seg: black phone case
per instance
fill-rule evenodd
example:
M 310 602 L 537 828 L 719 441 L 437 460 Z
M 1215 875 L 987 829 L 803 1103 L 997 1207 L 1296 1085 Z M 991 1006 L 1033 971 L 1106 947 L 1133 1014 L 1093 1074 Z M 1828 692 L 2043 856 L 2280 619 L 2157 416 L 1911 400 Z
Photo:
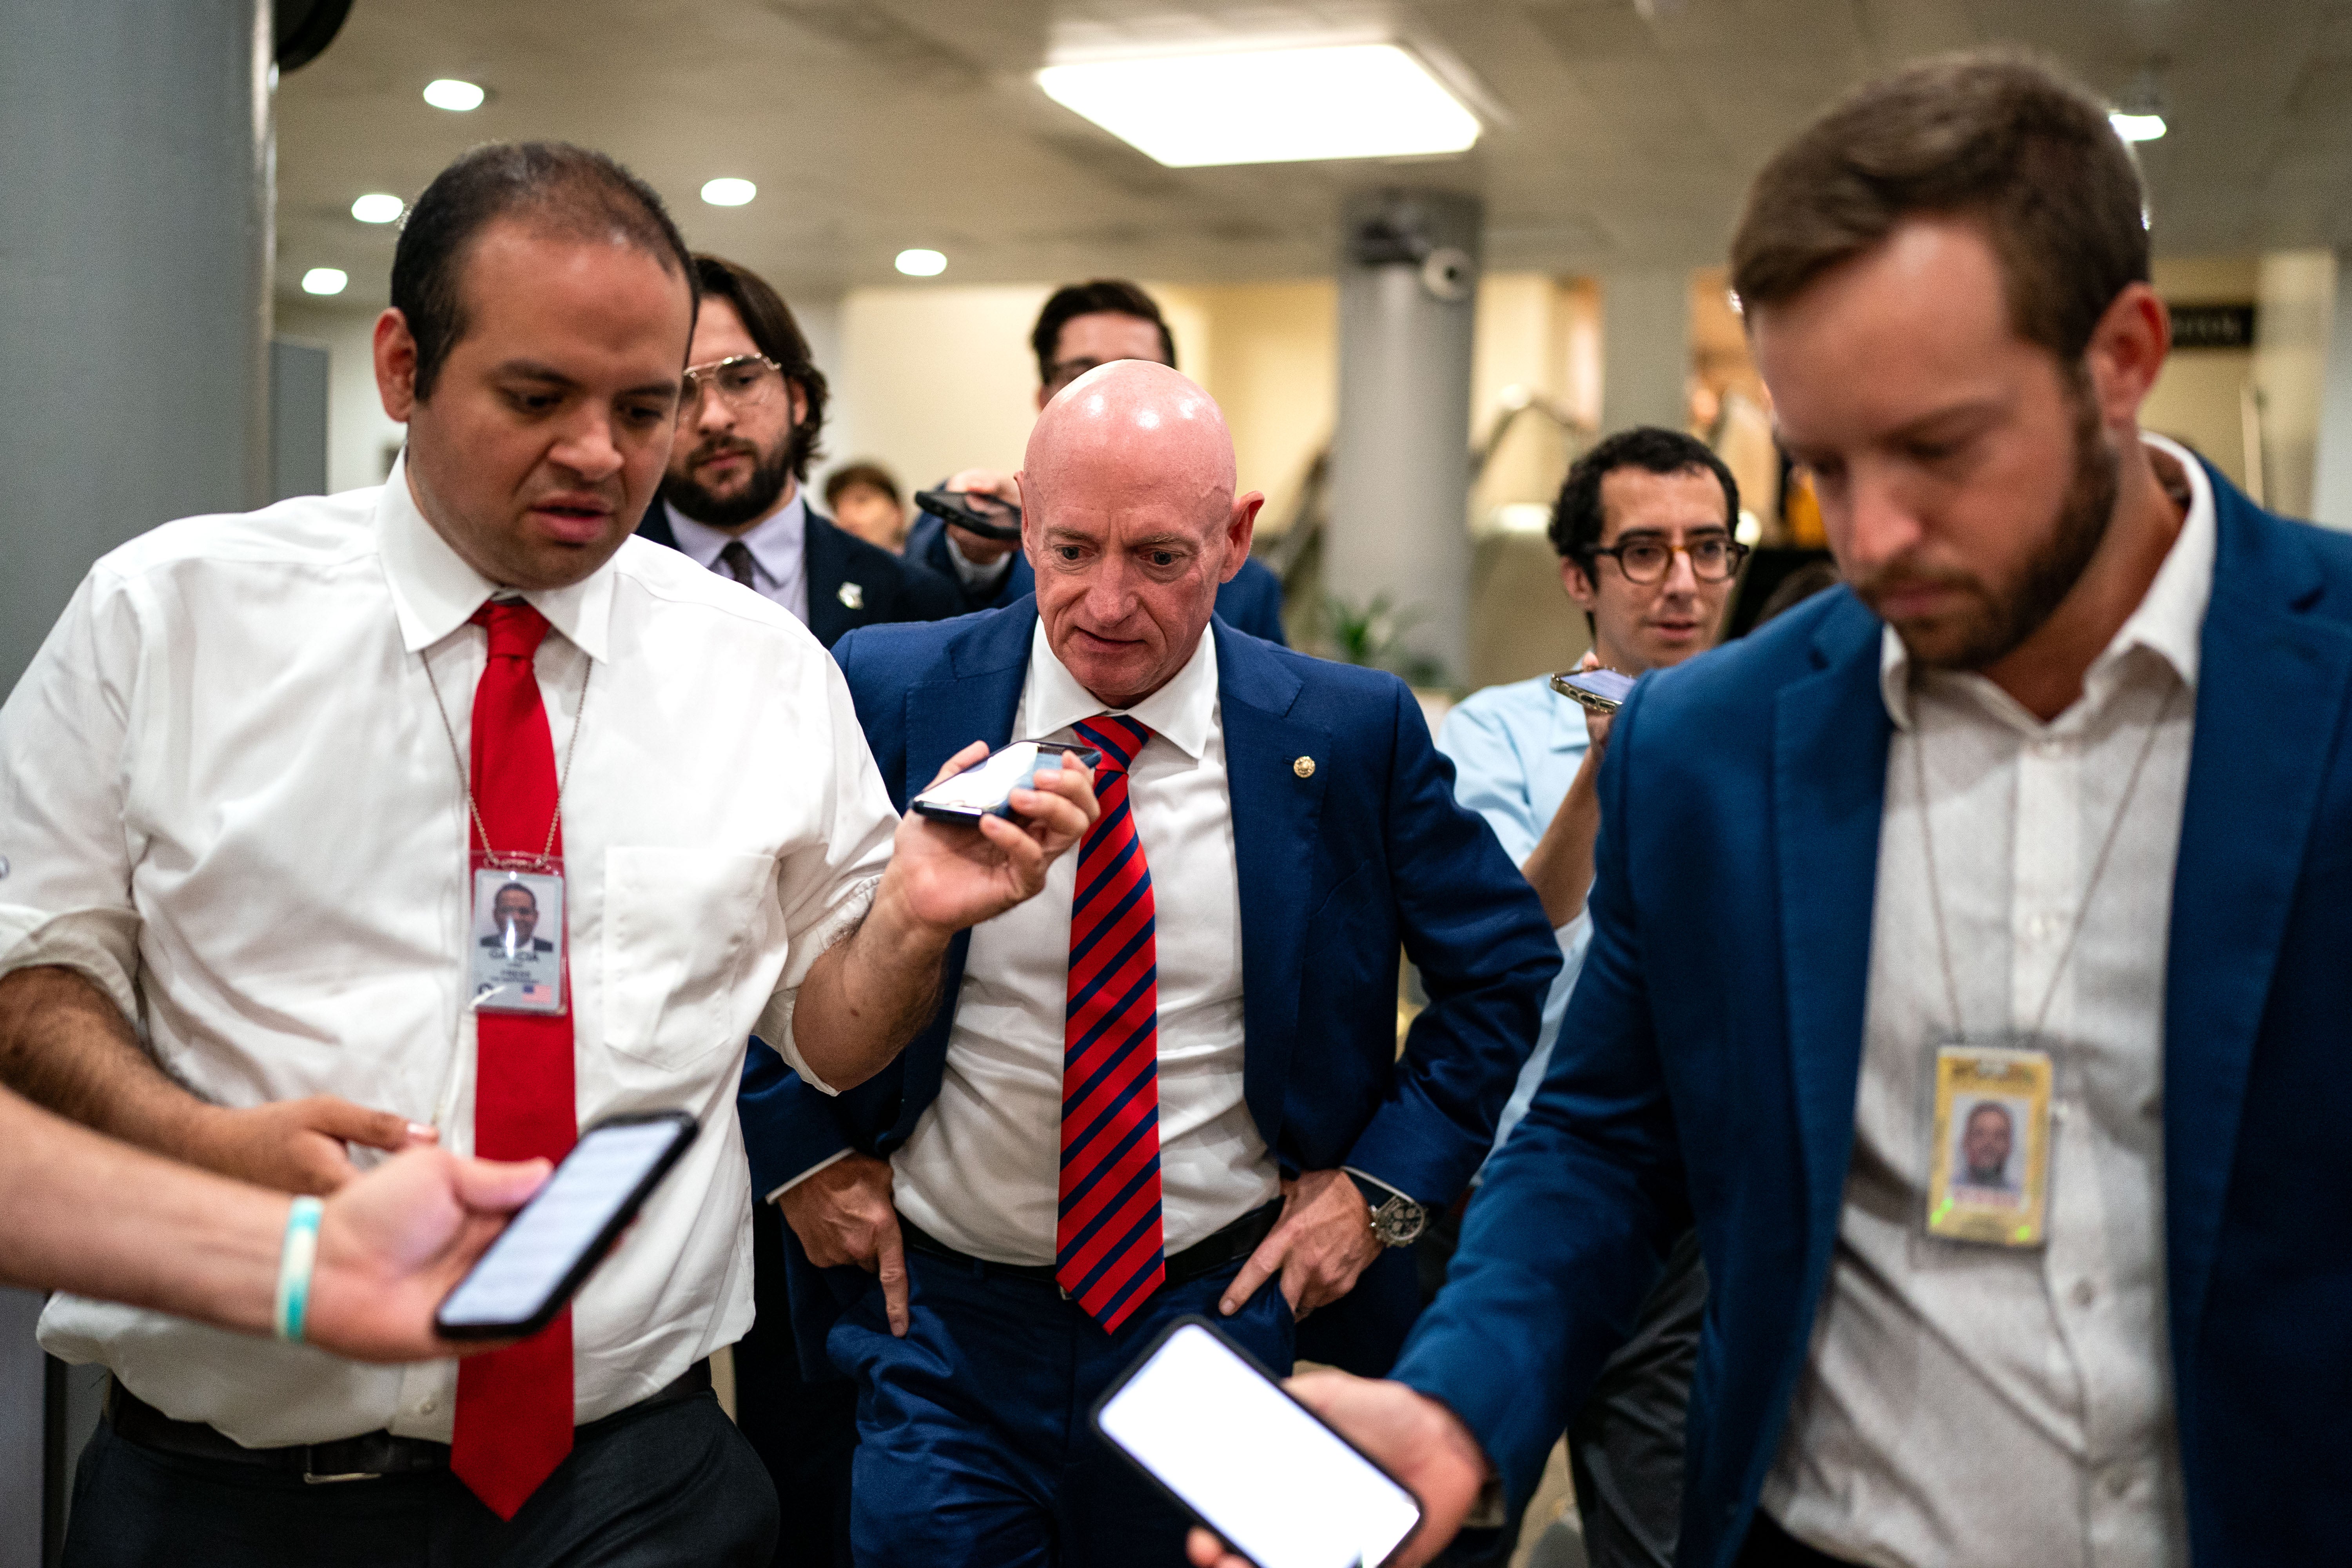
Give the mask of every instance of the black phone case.
M 544 1302 L 523 1321 L 508 1324 L 445 1324 L 436 1308 L 435 1329 L 442 1338 L 452 1341 L 527 1338 L 550 1325 L 601 1262 L 646 1200 L 696 1140 L 699 1131 L 698 1120 L 683 1110 L 621 1114 L 604 1119 L 582 1132 L 580 1142 L 606 1127 L 656 1121 L 672 1122 L 681 1132 L 629 1195 Z
M 1102 1411 L 1174 1333 L 1185 1327 L 1197 1324 L 1208 1330 L 1235 1356 L 1370 1466 L 1386 1477 L 1415 1502 L 1417 1531 L 1427 1510 L 1412 1489 L 1352 1441 L 1282 1387 L 1280 1380 L 1222 1331 L 1213 1319 L 1192 1312 L 1172 1320 L 1090 1407 L 1088 1422 L 1098 1440 L 1141 1475 L 1181 1510 L 1214 1534 L 1218 1526 L 1199 1512 L 1161 1481 L 1157 1475 L 1114 1439 L 1101 1426 Z M 1227 1550 L 1255 1563 L 1238 1547 L 1226 1543 Z M 1396 1550 L 1411 1541 L 1412 1532 L 1409 1531 Z M 1278 1289 L 1278 1282 L 1269 1281 L 1265 1289 Z M 1369 1563 L 1364 1568 L 1382 1568 Z
M 989 808 L 953 807 L 923 802 L 919 795 L 910 802 L 910 809 L 935 820 L 974 826 L 982 816 L 993 815 L 1008 818 L 1012 816 L 1009 806 L 1003 803 Z M 1030 742 L 1042 749 L 1076 754 L 1089 768 L 1099 767 L 1101 760 L 1100 752 L 1088 746 L 1050 742 Z M 986 758 L 972 767 L 983 765 Z
M 1021 509 L 1001 501 L 1014 521 L 1009 524 L 997 522 L 982 515 L 961 498 L 963 493 L 940 489 L 915 491 L 915 499 L 919 509 L 982 537 L 1002 542 L 1018 542 L 1022 536 L 1020 523 Z

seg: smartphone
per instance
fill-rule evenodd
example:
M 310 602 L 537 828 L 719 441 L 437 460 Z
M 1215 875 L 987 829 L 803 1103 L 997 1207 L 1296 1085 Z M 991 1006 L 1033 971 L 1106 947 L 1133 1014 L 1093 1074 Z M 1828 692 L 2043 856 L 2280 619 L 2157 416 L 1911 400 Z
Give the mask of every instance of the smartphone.
M 450 1340 L 526 1337 L 547 1326 L 586 1280 L 648 1196 L 698 1135 L 698 1121 L 684 1111 L 667 1111 L 612 1117 L 586 1130 L 541 1187 L 518 1213 L 436 1310 L 436 1331 Z
M 1044 741 L 1021 741 L 1011 743 L 914 797 L 909 804 L 913 810 L 937 819 L 975 826 L 982 816 L 1013 816 L 1008 795 L 1013 788 L 1031 787 L 1039 769 L 1058 768 L 1066 754 L 1092 768 L 1099 763 L 1101 754 L 1093 748 Z
M 1203 1317 L 1179 1319 L 1096 1405 L 1093 1422 L 1100 1435 L 1229 1546 L 1263 1568 L 1372 1568 L 1388 1561 L 1421 1521 L 1422 1506 L 1410 1491 L 1282 1389 L 1276 1380 L 1236 1348 Z
M 1550 686 L 1556 692 L 1571 698 L 1591 710 L 1605 714 L 1614 714 L 1635 685 L 1634 678 L 1612 669 L 1598 668 L 1593 670 L 1556 673 L 1550 677 Z
M 916 504 L 923 510 L 987 539 L 1017 542 L 1021 537 L 1022 509 L 991 494 L 935 489 L 915 491 Z

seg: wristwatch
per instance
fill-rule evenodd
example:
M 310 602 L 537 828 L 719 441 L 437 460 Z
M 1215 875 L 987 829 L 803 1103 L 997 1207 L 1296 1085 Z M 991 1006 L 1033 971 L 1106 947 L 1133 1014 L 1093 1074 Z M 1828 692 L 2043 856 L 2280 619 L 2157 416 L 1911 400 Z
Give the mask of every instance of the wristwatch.
M 1421 1235 L 1428 1223 L 1425 1206 L 1375 1181 L 1350 1170 L 1346 1173 L 1358 1187 L 1370 1209 L 1370 1225 L 1374 1237 L 1383 1247 L 1391 1248 L 1412 1245 Z

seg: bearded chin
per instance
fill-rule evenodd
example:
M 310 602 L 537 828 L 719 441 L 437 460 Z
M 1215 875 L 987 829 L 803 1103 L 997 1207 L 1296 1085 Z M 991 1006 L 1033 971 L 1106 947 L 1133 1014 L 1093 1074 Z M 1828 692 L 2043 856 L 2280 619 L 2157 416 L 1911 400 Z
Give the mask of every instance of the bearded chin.
M 2008 656 L 2042 627 L 2075 586 L 2104 541 L 2119 494 L 2121 460 L 2086 384 L 2068 398 L 2075 416 L 2074 468 L 2066 492 L 2042 543 L 2006 593 L 1996 595 L 1987 588 L 1987 609 L 1955 647 L 1918 660 L 1934 668 L 1979 671 Z
M 734 528 L 763 517 L 773 509 L 791 476 L 793 454 L 788 441 L 771 453 L 761 454 L 741 491 L 721 498 L 690 478 L 667 477 L 661 493 L 667 503 L 690 519 L 714 528 Z

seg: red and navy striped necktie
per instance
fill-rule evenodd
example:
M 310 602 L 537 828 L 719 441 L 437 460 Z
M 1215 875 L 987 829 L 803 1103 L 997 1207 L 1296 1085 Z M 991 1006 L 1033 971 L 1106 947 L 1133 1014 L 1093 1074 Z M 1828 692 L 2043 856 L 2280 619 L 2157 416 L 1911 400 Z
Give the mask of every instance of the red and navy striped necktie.
M 1150 872 L 1129 806 L 1129 769 L 1151 732 L 1135 720 L 1105 715 L 1074 726 L 1080 741 L 1103 753 L 1094 786 L 1102 811 L 1080 846 L 1072 910 L 1066 1024 L 1055 1280 L 1105 1331 L 1116 1331 L 1161 1284 L 1164 1273 L 1157 1069 L 1157 983 L 1155 911 Z

